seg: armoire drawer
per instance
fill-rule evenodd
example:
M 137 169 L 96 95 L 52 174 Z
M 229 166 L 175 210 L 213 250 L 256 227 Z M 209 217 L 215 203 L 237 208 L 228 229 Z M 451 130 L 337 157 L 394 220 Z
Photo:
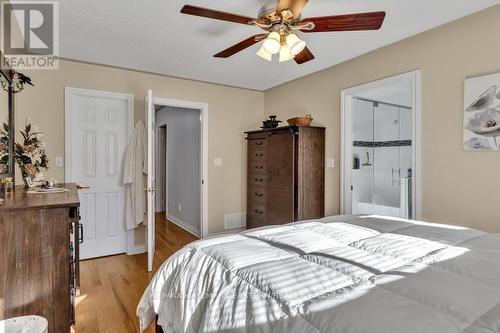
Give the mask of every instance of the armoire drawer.
M 266 148 L 267 144 L 267 138 L 257 138 L 259 139 L 254 139 L 248 140 L 248 143 L 251 148 L 258 149 L 262 149 Z
M 247 220 L 247 228 L 250 229 L 262 227 L 268 225 L 267 220 L 263 218 L 257 218 L 252 215 L 251 214 Z
M 264 149 L 256 149 L 252 147 L 250 147 L 249 152 L 249 156 L 251 160 L 256 161 L 264 161 L 266 156 L 266 150 Z
M 249 181 L 250 185 L 261 187 L 264 187 L 266 184 L 266 176 L 262 174 L 252 174 L 254 175 L 249 175 Z
M 266 210 L 266 206 L 262 204 L 255 203 L 251 203 L 250 206 L 249 215 L 251 215 L 253 219 L 261 220 L 265 220 L 267 215 Z
M 249 174 L 266 174 L 266 170 L 267 170 L 265 162 L 251 161 L 249 164 Z
M 262 187 L 252 186 L 250 186 L 248 194 L 250 199 L 250 202 L 255 203 L 260 203 L 265 204 L 266 202 L 266 189 Z

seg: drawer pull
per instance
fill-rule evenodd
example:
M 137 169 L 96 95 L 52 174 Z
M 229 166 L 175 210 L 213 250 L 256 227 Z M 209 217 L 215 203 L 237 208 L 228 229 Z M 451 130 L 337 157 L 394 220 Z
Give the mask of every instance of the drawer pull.
M 254 212 L 258 214 L 263 214 L 263 211 L 262 211 L 255 209 Z
M 254 178 L 255 181 L 259 182 L 263 182 L 263 178 Z
M 257 157 L 262 157 L 265 155 L 262 153 L 258 153 L 254 155 Z
M 260 146 L 262 146 L 264 144 L 261 140 L 260 142 L 255 142 L 255 145 Z
M 263 168 L 263 166 L 255 166 L 255 170 L 256 169 L 262 170 Z
M 80 244 L 84 242 L 84 228 L 82 223 L 80 223 L 78 224 L 79 234 L 79 242 Z
M 263 195 L 263 193 L 261 193 L 255 192 L 255 196 L 260 197 L 264 196 Z

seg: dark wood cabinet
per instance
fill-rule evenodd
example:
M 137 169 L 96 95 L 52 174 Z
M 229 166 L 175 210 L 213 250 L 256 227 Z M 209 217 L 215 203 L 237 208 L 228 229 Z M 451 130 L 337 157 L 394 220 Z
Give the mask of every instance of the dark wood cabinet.
M 248 148 L 247 172 L 248 176 L 247 211 L 247 228 L 254 228 L 267 225 L 283 224 L 302 220 L 319 218 L 324 216 L 324 188 L 325 166 L 325 129 L 321 127 L 279 127 L 281 128 L 246 132 Z
M 70 332 L 70 327 L 75 321 L 74 299 L 78 285 L 79 265 L 78 255 L 79 241 L 79 202 L 76 184 L 66 184 L 69 192 L 53 194 L 27 194 L 24 189 L 18 187 L 12 195 L 6 197 L 0 209 L 0 320 L 25 315 L 40 315 L 49 321 L 49 332 Z

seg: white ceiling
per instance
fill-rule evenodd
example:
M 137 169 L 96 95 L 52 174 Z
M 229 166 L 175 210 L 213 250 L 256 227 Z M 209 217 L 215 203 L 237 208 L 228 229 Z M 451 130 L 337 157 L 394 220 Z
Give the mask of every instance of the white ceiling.
M 407 106 L 412 106 L 412 81 L 411 77 L 400 77 L 400 78 L 391 80 L 391 84 L 371 89 L 358 93 L 357 97 L 363 98 L 376 101 L 390 103 Z
M 226 60 L 213 58 L 214 54 L 248 37 L 260 32 L 259 28 L 179 14 L 184 3 L 255 17 L 259 9 L 268 0 L 226 0 L 222 1 L 196 0 L 66 0 L 60 2 L 60 53 L 62 57 L 204 81 L 259 90 L 264 90 L 334 65 L 397 41 L 499 3 L 499 0 L 311 0 L 303 13 L 303 17 L 308 17 L 383 10 L 387 12 L 386 21 L 380 31 L 302 34 L 317 59 L 303 65 L 297 65 L 292 61 L 282 64 L 275 62 L 270 63 L 256 56 L 258 44 Z

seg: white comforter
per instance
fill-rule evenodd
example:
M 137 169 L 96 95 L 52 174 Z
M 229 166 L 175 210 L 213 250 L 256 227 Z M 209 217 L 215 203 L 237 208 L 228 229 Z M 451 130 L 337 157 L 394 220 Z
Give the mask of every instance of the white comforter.
M 137 312 L 143 328 L 157 315 L 159 323 L 166 333 L 173 332 L 382 332 L 408 333 L 413 332 L 500 332 L 500 234 L 488 234 L 476 230 L 382 217 L 347 217 L 343 216 L 252 230 L 235 235 L 201 240 L 190 244 L 167 260 L 158 271 L 142 297 Z

